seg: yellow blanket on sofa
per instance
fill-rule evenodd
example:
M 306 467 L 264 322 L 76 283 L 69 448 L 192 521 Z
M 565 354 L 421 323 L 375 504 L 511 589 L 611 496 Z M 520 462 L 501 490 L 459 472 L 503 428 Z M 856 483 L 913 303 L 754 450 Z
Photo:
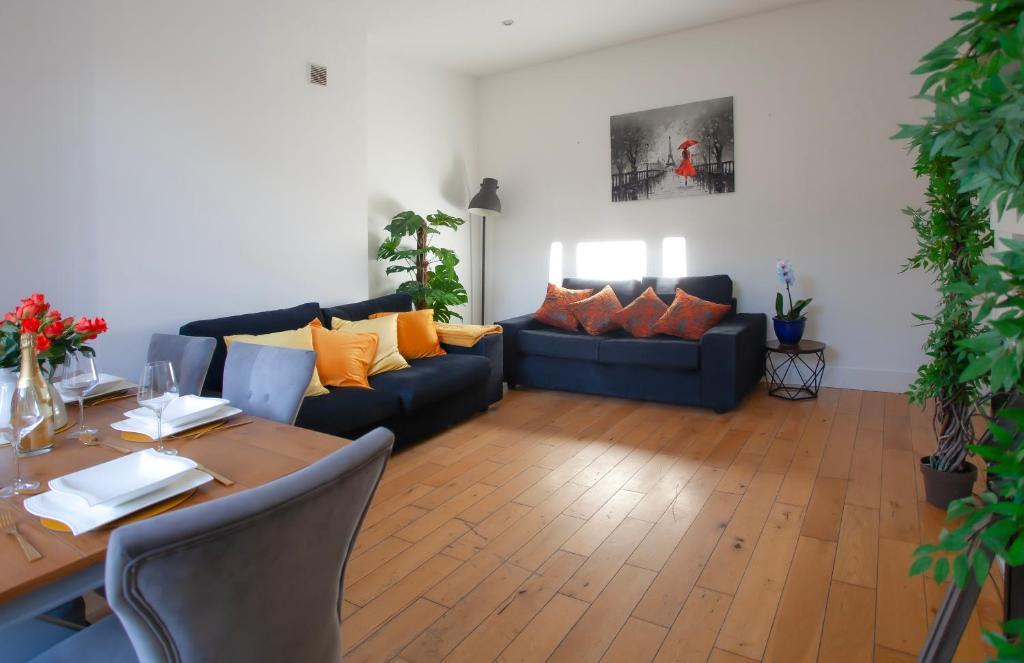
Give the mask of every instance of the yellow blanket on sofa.
M 435 323 L 436 329 L 440 343 L 463 347 L 472 347 L 483 338 L 490 335 L 501 334 L 503 330 L 499 325 L 454 324 L 444 323 Z

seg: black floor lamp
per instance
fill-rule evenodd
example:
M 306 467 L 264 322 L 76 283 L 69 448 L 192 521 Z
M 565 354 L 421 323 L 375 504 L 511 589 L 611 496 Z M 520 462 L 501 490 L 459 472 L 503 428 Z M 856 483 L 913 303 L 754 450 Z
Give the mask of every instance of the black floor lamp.
M 482 217 L 481 264 L 481 323 L 484 324 L 485 306 L 486 270 L 486 224 L 487 216 L 499 216 L 501 212 L 501 203 L 497 195 L 498 183 L 496 179 L 485 177 L 480 186 L 480 191 L 470 200 L 468 212 Z

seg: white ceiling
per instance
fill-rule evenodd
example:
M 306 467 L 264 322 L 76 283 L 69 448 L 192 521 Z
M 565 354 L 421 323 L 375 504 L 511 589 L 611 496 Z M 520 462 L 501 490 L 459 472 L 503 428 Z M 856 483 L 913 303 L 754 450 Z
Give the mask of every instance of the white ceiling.
M 369 0 L 369 40 L 374 50 L 428 62 L 471 75 L 487 75 L 627 42 L 800 3 L 810 0 Z M 510 28 L 502 25 L 504 19 L 512 19 L 516 22 Z

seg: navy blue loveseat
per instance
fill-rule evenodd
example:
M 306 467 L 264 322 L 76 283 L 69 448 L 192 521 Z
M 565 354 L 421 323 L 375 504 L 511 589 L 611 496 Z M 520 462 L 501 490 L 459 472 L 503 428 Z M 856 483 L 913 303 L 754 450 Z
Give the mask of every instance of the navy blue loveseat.
M 330 394 L 305 398 L 296 421 L 297 426 L 353 439 L 379 426 L 391 429 L 399 443 L 407 443 L 430 436 L 469 417 L 502 399 L 502 340 L 500 336 L 488 336 L 471 348 L 443 345 L 447 355 L 410 361 L 410 368 L 372 376 L 369 380 L 372 389 L 328 387 Z M 394 294 L 361 302 L 325 308 L 314 302 L 284 309 L 190 322 L 180 328 L 182 335 L 215 337 L 218 341 L 204 386 L 204 394 L 220 394 L 226 351 L 223 337 L 238 334 L 262 334 L 301 328 L 317 317 L 329 328 L 332 316 L 352 321 L 366 319 L 372 313 L 410 311 L 413 303 L 407 294 Z
M 601 336 L 590 336 L 581 331 L 567 332 L 536 321 L 531 314 L 498 322 L 504 329 L 504 378 L 511 388 L 519 385 L 618 397 L 706 407 L 722 412 L 733 409 L 763 376 L 767 319 L 765 315 L 737 313 L 731 278 L 725 275 L 673 279 L 649 277 L 639 280 L 611 282 L 569 278 L 563 280 L 563 287 L 577 289 L 612 287 L 624 307 L 649 286 L 667 303 L 672 303 L 676 286 L 704 300 L 731 305 L 733 312 L 696 342 L 663 335 L 647 338 L 635 338 L 622 330 Z

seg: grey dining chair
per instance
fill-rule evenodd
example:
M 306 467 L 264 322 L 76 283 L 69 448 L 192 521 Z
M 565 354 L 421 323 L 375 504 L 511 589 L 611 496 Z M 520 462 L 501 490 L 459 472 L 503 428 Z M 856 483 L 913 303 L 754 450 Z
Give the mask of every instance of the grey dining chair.
M 151 336 L 147 357 L 147 362 L 162 361 L 169 361 L 174 369 L 180 395 L 200 395 L 202 390 L 216 345 L 216 338 L 194 337 L 158 333 Z
M 313 373 L 316 355 L 311 351 L 265 346 L 236 342 L 229 347 L 224 370 L 222 396 L 248 414 L 290 425 L 294 422 Z
M 264 485 L 186 509 L 170 512 L 116 529 L 110 538 L 105 569 L 107 598 L 115 614 L 74 635 L 34 659 L 35 663 L 75 663 L 102 662 L 191 663 L 219 661 L 332 663 L 341 660 L 340 611 L 346 562 L 395 440 L 391 432 L 380 427 L 308 467 Z

